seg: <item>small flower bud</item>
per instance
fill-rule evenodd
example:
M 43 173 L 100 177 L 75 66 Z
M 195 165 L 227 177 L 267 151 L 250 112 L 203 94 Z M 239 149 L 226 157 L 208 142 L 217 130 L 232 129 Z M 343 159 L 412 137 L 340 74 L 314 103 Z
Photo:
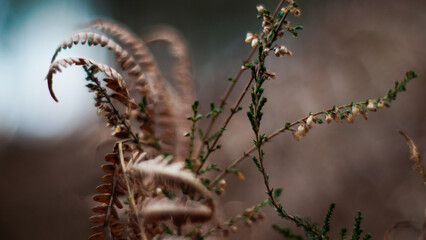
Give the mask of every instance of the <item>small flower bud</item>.
M 312 115 L 311 115 L 307 118 L 306 123 L 306 125 L 308 128 L 312 128 L 312 124 L 315 123 L 316 123 L 316 118 Z
M 383 99 L 380 99 L 378 103 L 377 104 L 378 109 L 379 108 L 383 108 L 385 105 Z
M 326 118 L 325 119 L 327 123 L 330 123 L 333 119 L 331 114 L 326 114 Z
M 376 107 L 374 102 L 370 100 L 368 100 L 367 109 L 370 111 L 376 111 Z
M 263 5 L 259 5 L 255 8 L 257 8 L 258 13 L 263 13 L 265 9 Z
M 259 40 L 256 38 L 254 38 L 251 42 L 251 46 L 254 47 L 256 47 L 258 43 Z
M 355 116 L 359 114 L 359 108 L 356 106 L 352 106 L 352 109 L 351 110 L 353 115 Z
M 248 43 L 250 43 L 253 39 L 255 36 L 250 32 L 248 32 L 246 36 L 245 42 Z
M 156 192 L 157 196 L 163 195 L 163 192 L 161 188 L 156 188 Z
M 286 7 L 282 8 L 281 7 L 281 12 L 286 13 L 288 10 L 288 8 Z
M 221 188 L 225 188 L 226 186 L 226 181 L 223 179 L 222 178 L 219 182 L 220 189 Z
M 263 32 L 266 34 L 270 33 L 272 29 L 270 26 L 266 26 L 263 28 Z
M 234 225 L 232 226 L 230 226 L 230 230 L 235 233 L 238 229 L 238 227 Z

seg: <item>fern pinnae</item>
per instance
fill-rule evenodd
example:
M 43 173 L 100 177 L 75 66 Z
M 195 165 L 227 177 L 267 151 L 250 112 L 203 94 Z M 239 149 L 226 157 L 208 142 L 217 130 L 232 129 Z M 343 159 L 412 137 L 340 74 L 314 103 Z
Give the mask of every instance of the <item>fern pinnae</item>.
M 139 205 L 139 209 L 138 213 L 144 220 L 149 222 L 166 221 L 172 219 L 174 223 L 178 226 L 185 224 L 188 218 L 192 223 L 198 223 L 205 222 L 211 219 L 213 214 L 213 210 L 207 206 L 195 201 L 170 200 L 168 199 L 154 199 L 150 198 L 145 200 Z
M 66 58 L 57 60 L 50 65 L 48 73 L 46 77 L 48 83 L 48 87 L 51 95 L 54 100 L 58 103 L 58 100 L 55 95 L 52 88 L 53 80 L 53 75 L 58 72 L 62 72 L 61 67 L 65 68 L 69 66 L 76 65 L 80 65 L 84 66 L 93 67 L 101 72 L 105 73 L 109 77 L 110 77 L 118 82 L 120 86 L 125 86 L 122 76 L 116 70 L 111 67 L 94 61 L 86 58 L 70 57 L 72 58 Z M 125 92 L 127 96 L 130 96 L 127 90 Z
M 190 194 L 198 195 L 206 199 L 210 199 L 211 198 L 208 190 L 201 182 L 191 171 L 184 169 L 184 165 L 183 162 L 169 163 L 169 160 L 163 156 L 159 156 L 154 159 L 137 163 L 129 167 L 128 171 L 134 182 L 145 188 L 150 185 L 155 183 L 156 184 L 162 186 L 180 190 L 184 185 Z
M 146 75 L 148 84 L 149 92 L 151 93 L 155 109 L 155 121 L 157 125 L 156 135 L 163 141 L 160 143 L 163 152 L 176 153 L 176 143 L 178 142 L 176 128 L 177 125 L 176 120 L 176 112 L 173 107 L 171 96 L 163 81 L 161 74 L 153 57 L 143 41 L 135 34 L 126 28 L 116 23 L 102 19 L 94 21 L 87 27 L 97 29 L 111 36 L 124 45 L 128 47 L 129 53 L 133 55 L 137 63 L 142 69 Z M 139 80 L 136 84 L 140 85 Z M 163 142 L 169 140 L 169 142 Z

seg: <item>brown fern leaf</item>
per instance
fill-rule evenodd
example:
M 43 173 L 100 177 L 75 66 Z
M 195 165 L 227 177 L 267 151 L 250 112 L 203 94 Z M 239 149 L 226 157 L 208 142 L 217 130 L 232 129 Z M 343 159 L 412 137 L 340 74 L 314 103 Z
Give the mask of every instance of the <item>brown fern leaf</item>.
M 99 33 L 87 31 L 81 31 L 73 34 L 66 38 L 58 47 L 53 56 L 52 63 L 56 58 L 59 52 L 63 49 L 71 48 L 75 45 L 79 44 L 86 44 L 86 43 L 90 46 L 94 45 L 95 46 L 99 45 L 108 49 L 114 52 L 116 56 L 116 60 L 125 71 L 127 71 L 130 76 L 136 77 L 137 81 L 142 85 L 145 86 L 147 81 L 145 76 L 142 70 L 135 60 L 133 56 L 129 54 L 127 50 L 123 48 L 109 37 Z M 112 83 L 108 83 L 107 86 L 116 91 L 118 91 L 120 86 L 115 85 Z M 144 87 L 143 95 L 149 98 L 151 93 Z M 109 79 L 104 80 L 108 81 Z
M 105 164 L 100 167 L 107 174 L 101 180 L 106 184 L 102 184 L 96 187 L 96 189 L 100 194 L 93 196 L 94 201 L 98 202 L 101 204 L 91 209 L 93 212 L 100 215 L 95 215 L 89 218 L 90 221 L 96 224 L 101 224 L 90 228 L 96 233 L 89 237 L 89 239 L 102 239 L 107 233 L 115 239 L 121 237 L 124 233 L 124 223 L 118 223 L 119 219 L 119 215 L 116 209 L 124 207 L 118 197 L 125 195 L 127 190 L 125 186 L 123 187 L 120 181 L 120 175 L 122 173 L 118 159 L 118 155 L 115 151 L 114 153 L 105 154 L 104 160 L 108 162 L 112 162 L 114 164 Z
M 201 182 L 191 171 L 184 169 L 184 164 L 180 162 L 169 164 L 169 160 L 163 156 L 159 156 L 156 158 L 151 160 L 136 162 L 133 164 L 129 164 L 127 170 L 132 181 L 133 181 L 142 188 L 146 188 L 154 183 L 159 186 L 181 190 L 183 186 L 188 190 L 189 194 L 198 195 L 210 200 L 209 192 Z
M 176 82 L 178 96 L 174 97 L 179 101 L 174 101 L 174 108 L 177 109 L 177 114 L 179 114 L 177 122 L 177 132 L 178 144 L 176 152 L 179 154 L 175 157 L 177 161 L 183 161 L 184 157 L 187 153 L 190 139 L 184 136 L 184 132 L 191 128 L 191 123 L 185 118 L 192 115 L 192 111 L 191 106 L 194 101 L 194 83 L 192 73 L 191 58 L 186 44 L 183 37 L 174 29 L 166 26 L 161 26 L 149 30 L 146 35 L 145 33 L 143 38 L 147 44 L 156 42 L 165 43 L 168 45 L 171 53 L 176 59 L 176 63 L 173 70 Z
M 187 220 L 189 220 L 193 223 L 198 223 L 205 222 L 211 219 L 213 214 L 212 209 L 198 202 L 192 201 L 186 201 L 163 199 L 159 200 L 155 199 L 147 199 L 140 204 L 138 215 L 148 222 L 153 222 L 166 221 L 172 219 L 176 226 L 180 226 L 186 223 Z
M 104 64 L 98 63 L 92 60 L 84 58 L 78 58 L 74 57 L 72 58 L 66 58 L 57 60 L 50 65 L 48 73 L 46 77 L 48 84 L 49 91 L 53 99 L 57 102 L 59 102 L 55 95 L 52 88 L 53 80 L 53 74 L 55 74 L 62 71 L 61 67 L 65 68 L 68 66 L 77 65 L 89 67 L 93 67 L 99 71 L 105 73 L 109 77 L 116 80 L 121 88 L 125 89 L 125 84 L 121 75 L 114 69 Z M 125 94 L 129 99 L 130 96 L 127 90 L 125 90 Z
M 87 27 L 97 29 L 111 36 L 124 45 L 128 47 L 129 51 L 134 57 L 136 61 L 145 73 L 148 80 L 149 90 L 152 95 L 155 111 L 155 133 L 160 140 L 160 144 L 162 151 L 176 155 L 176 149 L 175 144 L 177 143 L 176 122 L 176 114 L 173 108 L 173 99 L 163 81 L 161 74 L 153 57 L 143 41 L 128 29 L 114 22 L 101 19 L 93 22 Z M 137 84 L 142 91 L 147 88 L 143 85 L 139 84 L 139 80 Z M 140 129 L 144 129 L 142 125 Z
M 169 45 L 171 54 L 176 57 L 177 61 L 174 71 L 177 84 L 177 89 L 179 93 L 179 96 L 182 101 L 182 104 L 188 108 L 189 112 L 186 113 L 189 115 L 192 113 L 190 107 L 194 100 L 194 83 L 192 73 L 191 59 L 187 45 L 182 36 L 174 29 L 165 26 L 154 28 L 149 30 L 147 34 L 145 34 L 143 38 L 147 44 L 157 42 L 163 42 Z

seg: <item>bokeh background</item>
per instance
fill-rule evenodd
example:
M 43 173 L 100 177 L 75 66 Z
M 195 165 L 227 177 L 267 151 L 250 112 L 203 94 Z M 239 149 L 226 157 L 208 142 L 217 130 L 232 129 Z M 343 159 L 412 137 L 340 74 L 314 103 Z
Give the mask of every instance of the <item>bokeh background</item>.
M 426 74 L 426 2 L 422 0 L 345 1 L 333 0 L 299 2 L 303 17 L 290 20 L 305 27 L 298 38 L 286 36 L 283 43 L 293 52 L 293 56 L 279 59 L 271 57 L 268 63 L 271 70 L 278 74 L 277 79 L 266 83 L 268 100 L 262 130 L 267 133 L 303 116 L 329 107 L 384 95 L 396 80 L 401 80 L 407 70 L 414 69 L 421 76 L 408 85 L 408 91 L 401 94 L 391 108 L 372 113 L 368 121 L 358 117 L 352 125 L 343 123 L 315 126 L 301 142 L 295 142 L 290 134 L 282 134 L 266 146 L 266 167 L 270 172 L 272 184 L 284 188 L 281 200 L 288 211 L 321 222 L 330 202 L 335 202 L 337 206 L 332 222 L 334 237 L 342 226 L 351 227 L 357 210 L 362 210 L 364 216 L 363 227 L 377 239 L 382 239 L 386 230 L 396 222 L 403 220 L 411 221 L 421 228 L 426 204 L 425 187 L 420 177 L 411 168 L 407 146 L 396 130 L 403 129 L 416 141 L 420 151 L 426 152 L 425 78 Z M 228 85 L 227 77 L 235 74 L 251 47 L 243 42 L 246 31 L 258 31 L 260 23 L 256 16 L 257 1 L 192 1 L 188 0 L 170 1 L 56 1 L 0 0 L 0 70 L 1 74 L 0 117 L 0 192 L 0 239 L 84 239 L 90 235 L 89 220 L 95 186 L 100 183 L 103 154 L 112 145 L 102 119 L 97 118 L 91 96 L 84 87 L 84 75 L 79 68 L 68 69 L 56 79 L 55 89 L 60 102 L 56 103 L 50 98 L 44 78 L 54 51 L 61 40 L 94 19 L 104 17 L 124 23 L 141 35 L 150 27 L 157 25 L 169 25 L 180 31 L 188 42 L 192 55 L 198 98 L 202 104 L 202 110 L 206 112 L 210 101 L 218 102 Z M 261 176 L 250 161 L 246 160 L 240 165 L 246 179 L 242 182 L 231 175 L 225 196 L 219 200 L 218 216 L 225 218 L 265 199 Z M 252 144 L 252 132 L 244 113 L 240 113 L 232 121 L 222 140 L 223 151 L 213 154 L 212 158 L 222 166 L 230 163 Z M 246 239 L 279 239 L 279 235 L 272 231 L 270 225 L 276 223 L 284 227 L 294 225 L 276 217 L 271 208 L 265 208 L 266 220 L 231 236 Z M 59 56 L 86 56 L 102 62 L 111 62 L 111 55 L 104 49 L 79 46 L 63 52 Z M 159 46 L 152 46 L 162 69 L 167 73 L 167 53 Z M 267 8 L 274 9 L 278 1 L 262 1 Z M 241 89 L 249 75 L 244 75 L 236 89 Z M 236 90 L 228 103 L 234 103 L 240 90 Z M 249 104 L 246 98 L 242 106 Z

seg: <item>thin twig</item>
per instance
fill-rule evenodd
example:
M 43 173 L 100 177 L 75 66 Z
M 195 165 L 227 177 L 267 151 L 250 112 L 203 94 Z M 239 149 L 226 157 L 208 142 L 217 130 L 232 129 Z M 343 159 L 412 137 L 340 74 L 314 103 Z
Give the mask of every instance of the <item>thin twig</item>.
M 220 129 L 226 129 L 226 128 L 234 114 L 238 111 L 238 108 L 241 102 L 248 90 L 253 81 L 253 76 L 252 76 L 235 104 L 230 110 L 230 112 L 228 116 Z M 222 130 L 214 140 L 213 144 L 207 148 L 206 156 L 205 154 L 204 158 L 196 172 L 198 174 L 202 168 L 207 159 L 211 153 L 215 148 L 218 141 L 223 134 Z M 275 41 L 283 23 L 289 12 L 287 11 L 280 21 L 277 27 L 274 31 L 272 37 L 268 42 L 271 43 Z M 205 142 L 213 125 L 216 118 L 212 118 L 205 134 L 205 139 L 204 137 L 203 142 L 201 145 L 198 153 L 198 157 L 200 157 L 202 150 L 205 145 Z M 230 86 L 224 97 L 221 102 L 220 108 L 222 109 L 225 103 L 225 102 L 233 88 L 237 79 L 237 77 Z M 274 12 L 273 18 L 275 18 L 279 10 L 286 1 L 282 0 L 279 4 Z M 245 62 L 247 62 L 252 56 L 257 48 L 258 47 L 254 47 L 251 52 L 249 56 Z M 241 68 L 237 75 L 238 79 L 243 71 Z M 262 33 L 259 39 L 263 38 L 264 34 Z

